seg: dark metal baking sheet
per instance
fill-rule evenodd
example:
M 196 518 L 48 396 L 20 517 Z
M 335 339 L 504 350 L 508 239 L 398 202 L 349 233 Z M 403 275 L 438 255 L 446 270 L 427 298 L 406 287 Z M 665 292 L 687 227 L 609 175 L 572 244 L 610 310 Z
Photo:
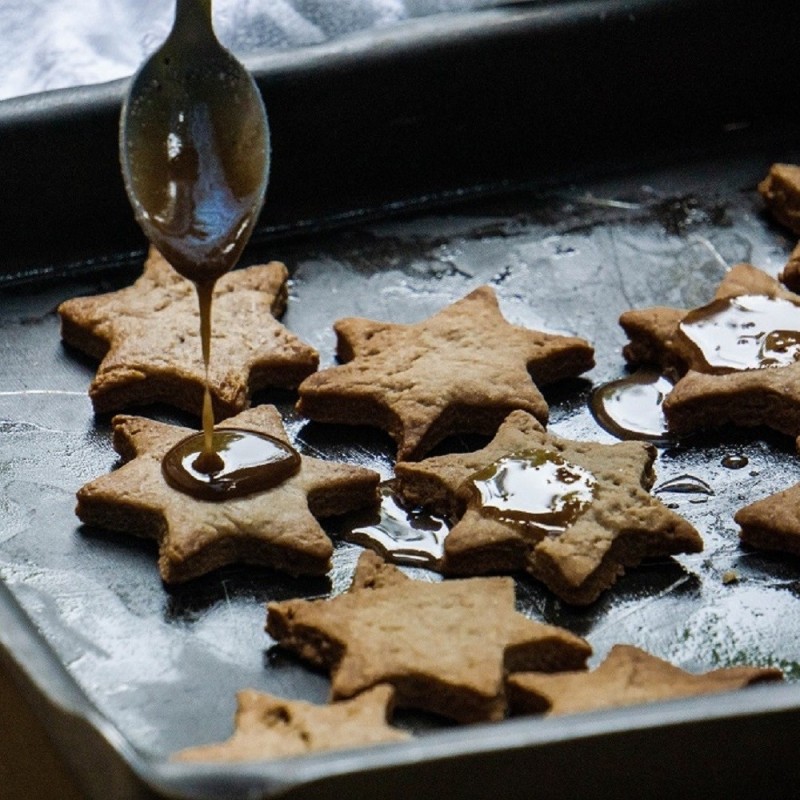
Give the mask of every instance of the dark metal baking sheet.
M 688 472 L 710 483 L 714 495 L 673 497 L 707 541 L 705 553 L 643 565 L 587 610 L 569 609 L 524 576 L 517 581 L 521 610 L 586 635 L 598 661 L 615 641 L 636 643 L 691 670 L 746 662 L 781 666 L 790 683 L 729 696 L 551 720 L 531 719 L 457 729 L 411 715 L 401 719 L 421 737 L 408 744 L 239 767 L 178 766 L 166 760 L 176 748 L 229 735 L 235 691 L 246 686 L 295 697 L 324 701 L 328 680 L 275 650 L 263 630 L 265 600 L 344 589 L 359 548 L 339 542 L 330 580 L 291 580 L 264 569 L 228 569 L 173 590 L 159 583 L 151 544 L 81 529 L 73 515 L 74 492 L 82 483 L 116 466 L 107 419 L 94 419 L 85 393 L 94 366 L 60 345 L 55 305 L 67 297 L 125 286 L 139 267 L 122 256 L 142 243 L 117 226 L 125 204 L 114 205 L 116 173 L 102 137 L 91 147 L 67 153 L 67 162 L 103 189 L 96 225 L 85 230 L 87 209 L 56 214 L 74 196 L 80 209 L 85 186 L 68 193 L 55 175 L 40 226 L 14 234 L 8 274 L 44 276 L 39 281 L 4 288 L 0 301 L 0 474 L 3 482 L 0 539 L 0 657 L 33 698 L 49 729 L 92 796 L 290 797 L 487 797 L 668 795 L 689 784 L 698 792 L 774 795 L 800 772 L 791 744 L 800 716 L 800 605 L 798 561 L 741 549 L 731 515 L 739 505 L 800 480 L 800 467 L 791 441 L 761 432 L 729 432 L 662 449 L 657 466 L 660 482 Z M 589 136 L 586 158 L 564 168 L 580 137 L 565 140 L 560 162 L 547 174 L 526 140 L 516 174 L 501 146 L 472 172 L 465 162 L 428 184 L 424 169 L 443 152 L 419 137 L 421 160 L 406 159 L 406 193 L 396 181 L 400 166 L 384 171 L 365 154 L 358 180 L 373 193 L 368 203 L 342 179 L 319 192 L 309 172 L 297 185 L 277 171 L 271 195 L 285 220 L 270 219 L 245 259 L 281 258 L 291 267 L 293 284 L 286 324 L 333 362 L 332 320 L 350 314 L 402 321 L 421 319 L 485 281 L 495 286 L 507 317 L 517 323 L 584 335 L 596 345 L 598 365 L 586 378 L 549 390 L 553 430 L 566 437 L 611 440 L 595 424 L 585 405 L 591 385 L 622 375 L 620 311 L 655 303 L 689 306 L 705 301 L 728 265 L 746 259 L 776 275 L 794 242 L 764 216 L 753 188 L 772 161 L 800 158 L 800 128 L 783 107 L 781 125 L 761 111 L 785 89 L 767 88 L 761 66 L 745 88 L 723 85 L 739 68 L 728 63 L 696 78 L 701 96 L 726 97 L 705 116 L 699 100 L 690 109 L 703 123 L 661 154 L 644 146 L 642 127 L 618 119 L 612 128 L 631 132 L 602 158 Z M 674 37 L 658 56 L 665 71 L 676 48 L 695 65 L 704 63 L 695 30 L 683 34 L 667 3 L 594 3 L 612 19 L 610 30 L 588 3 L 559 3 L 560 14 L 491 11 L 485 38 L 472 29 L 467 39 L 493 59 L 509 40 L 494 25 L 506 24 L 529 48 L 591 38 L 617 43 L 631 13 L 652 36 L 659 20 Z M 381 433 L 309 424 L 293 415 L 291 395 L 266 393 L 257 401 L 278 403 L 300 448 L 391 471 L 393 447 Z M 119 97 L 117 86 L 99 104 L 89 89 L 70 104 L 42 98 L 40 119 L 0 113 L 0 123 L 22 135 L 28 125 L 70 138 L 72 127 L 100 135 Z M 39 173 L 26 189 L 19 164 L 5 189 L 6 209 L 32 209 L 45 177 Z M 369 209 L 372 220 L 325 233 L 321 197 L 339 222 L 351 211 Z M 659 72 L 645 59 L 625 75 L 633 97 L 644 98 L 646 82 Z M 681 62 L 674 94 L 659 95 L 680 118 L 692 68 Z M 754 16 L 748 32 L 762 56 L 762 35 L 780 26 L 766 9 L 763 28 Z M 324 70 L 316 53 L 305 56 L 332 84 L 353 76 L 340 65 Z M 546 135 L 537 127 L 543 154 L 555 153 L 563 119 Z M 732 451 L 750 459 L 746 471 L 726 470 L 721 459 Z M 412 211 L 426 196 L 428 188 L 440 204 L 436 210 Z M 95 255 L 82 262 L 89 235 L 100 227 Z M 707 22 L 719 3 L 693 5 Z M 742 23 L 745 4 L 730 3 L 732 20 Z M 453 189 L 481 197 L 455 205 Z M 450 149 L 459 150 L 458 127 L 450 129 Z M 486 196 L 484 180 L 507 191 Z M 149 410 L 160 418 L 184 420 L 163 409 Z M 721 579 L 730 568 L 741 577 L 731 585 Z M 396 36 L 386 56 L 401 58 Z M 519 133 L 522 118 L 510 114 L 511 130 Z M 559 63 L 575 66 L 571 48 Z M 713 53 L 721 39 L 704 35 Z M 426 26 L 422 44 L 437 40 Z M 287 82 L 286 98 L 302 84 Z M 315 230 L 289 239 L 278 234 Z M 732 27 L 727 42 L 744 35 Z
M 56 659 L 42 678 L 41 658 L 15 646 L 14 623 L 1 628 L 6 660 L 16 660 L 43 698 L 61 701 L 62 682 L 72 703 L 83 692 L 95 712 L 78 703 L 77 729 L 60 720 L 54 731 L 100 748 L 109 776 L 133 770 L 150 785 L 185 797 L 246 797 L 254 786 L 271 794 L 296 781 L 322 781 L 295 789 L 296 796 L 331 796 L 345 790 L 368 795 L 369 779 L 381 780 L 381 797 L 444 791 L 437 773 L 449 775 L 451 796 L 476 797 L 508 780 L 508 796 L 525 796 L 527 782 L 547 754 L 548 797 L 581 783 L 562 762 L 566 753 L 579 753 L 589 776 L 627 740 L 635 753 L 604 787 L 611 793 L 638 780 L 635 770 L 654 766 L 642 747 L 649 740 L 686 761 L 686 742 L 712 731 L 730 741 L 713 755 L 729 772 L 704 776 L 711 787 L 748 779 L 760 760 L 793 771 L 780 746 L 752 751 L 753 731 L 796 724 L 800 708 L 800 687 L 793 685 L 722 698 L 560 720 L 532 720 L 443 731 L 428 721 L 404 718 L 422 737 L 410 745 L 237 768 L 181 768 L 164 760 L 180 747 L 229 735 L 235 691 L 245 686 L 323 702 L 328 680 L 274 649 L 263 630 L 265 601 L 297 595 L 315 596 L 345 588 L 358 547 L 339 543 L 330 580 L 291 580 L 267 570 L 229 568 L 180 588 L 164 589 L 157 576 L 154 548 L 146 542 L 80 529 L 73 515 L 74 492 L 84 481 L 115 467 L 107 420 L 93 418 L 85 392 L 93 366 L 61 347 L 54 307 L 62 298 L 124 285 L 133 276 L 128 272 L 66 279 L 4 291 L 0 405 L 4 519 L 0 548 L 0 577 L 25 615 L 16 624 L 35 628 Z M 442 212 L 383 222 L 249 252 L 249 258 L 280 257 L 292 267 L 293 283 L 286 324 L 332 359 L 332 320 L 349 313 L 408 322 L 423 317 L 482 282 L 495 286 L 507 316 L 516 323 L 588 335 L 597 347 L 598 365 L 587 378 L 551 390 L 552 430 L 569 437 L 608 440 L 586 409 L 590 385 L 622 374 L 622 335 L 615 320 L 623 309 L 661 302 L 690 306 L 707 298 L 728 265 L 747 259 L 776 274 L 792 242 L 762 214 L 753 186 L 772 159 L 796 153 L 766 150 L 733 159 L 699 161 L 605 181 L 578 184 L 545 194 L 525 190 Z M 691 670 L 746 663 L 779 665 L 792 682 L 800 669 L 800 571 L 796 560 L 757 554 L 739 547 L 732 512 L 745 502 L 800 480 L 800 468 L 791 440 L 751 431 L 727 432 L 661 450 L 658 465 L 659 482 L 689 472 L 713 486 L 713 496 L 674 495 L 681 511 L 700 528 L 707 547 L 702 554 L 646 564 L 630 573 L 588 610 L 569 609 L 533 581 L 519 577 L 518 600 L 524 613 L 568 627 L 591 640 L 597 662 L 614 642 L 632 642 Z M 303 422 L 291 410 L 291 397 L 266 394 L 258 401 L 278 401 L 302 450 L 366 464 L 390 474 L 392 448 L 383 434 Z M 120 753 L 85 727 L 99 715 Z M 744 471 L 724 469 L 720 460 L 733 451 L 751 462 Z M 79 748 L 77 765 L 99 781 Z M 722 575 L 735 568 L 741 580 L 725 585 Z M 53 691 L 52 671 L 66 671 Z

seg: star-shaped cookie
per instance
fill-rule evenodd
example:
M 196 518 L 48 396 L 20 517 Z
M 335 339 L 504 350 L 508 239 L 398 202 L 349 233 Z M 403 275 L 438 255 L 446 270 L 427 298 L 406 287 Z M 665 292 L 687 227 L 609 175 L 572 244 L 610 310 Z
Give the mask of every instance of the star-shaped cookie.
M 796 484 L 787 489 L 758 500 L 737 511 L 733 518 L 741 528 L 740 539 L 746 544 L 759 549 L 782 552 L 800 556 L 800 484 Z
M 165 403 L 199 415 L 201 411 L 205 377 L 200 338 L 198 300 L 192 283 L 178 275 L 158 252 L 151 248 L 142 275 L 130 286 L 111 293 L 68 300 L 59 305 L 63 341 L 101 361 L 88 393 L 97 413 L 117 411 L 135 405 Z M 318 354 L 277 321 L 286 308 L 288 272 L 282 263 L 273 262 L 228 273 L 218 281 L 213 298 L 210 385 L 216 418 L 227 417 L 248 407 L 252 393 L 266 387 L 293 388 L 318 367 Z
M 779 276 L 780 281 L 791 291 L 797 293 L 800 289 L 800 242 L 793 250 L 786 265 Z
M 593 671 L 567 672 L 555 675 L 519 673 L 509 677 L 508 689 L 512 710 L 516 713 L 532 713 L 565 714 L 632 705 L 670 699 L 737 690 L 758 682 L 782 680 L 781 670 L 745 666 L 719 669 L 703 674 L 692 674 L 632 646 L 615 645 L 605 660 Z
M 631 364 L 655 364 L 683 375 L 665 399 L 663 407 L 669 430 L 678 435 L 728 424 L 743 426 L 767 426 L 794 437 L 800 436 L 800 361 L 758 368 L 710 367 L 700 349 L 694 345 L 681 330 L 688 320 L 703 310 L 690 312 L 671 308 L 656 307 L 625 312 L 619 321 L 630 340 L 622 352 Z M 729 270 L 716 292 L 714 301 L 723 305 L 732 298 L 738 298 L 737 304 L 770 303 L 776 307 L 774 313 L 800 305 L 800 297 L 784 288 L 778 281 L 752 265 L 738 264 Z M 790 358 L 800 333 L 775 321 L 775 330 L 760 338 L 762 351 L 765 345 L 773 347 L 772 352 Z M 751 338 L 754 350 L 759 344 L 757 320 L 749 333 L 745 325 L 739 325 L 740 336 L 737 345 L 726 344 L 728 353 Z
M 772 164 L 767 176 L 759 184 L 758 189 L 766 205 L 777 220 L 796 234 L 800 235 L 800 166 L 782 163 Z
M 593 367 L 593 349 L 584 339 L 538 332 L 508 323 L 500 311 L 493 289 L 483 286 L 429 318 L 416 324 L 395 324 L 356 318 L 340 319 L 335 325 L 338 357 L 344 364 L 315 373 L 300 384 L 298 410 L 315 421 L 349 424 L 371 424 L 386 430 L 398 443 L 398 459 L 417 459 L 446 437 L 459 432 L 493 433 L 510 410 L 521 407 L 545 422 L 549 408 L 537 387 L 580 374 Z
M 330 599 L 277 601 L 268 605 L 267 631 L 281 644 L 316 665 L 331 668 L 332 699 L 348 698 L 381 683 L 391 683 L 396 688 L 398 705 L 424 709 L 464 722 L 501 719 L 506 713 L 505 673 L 526 670 L 548 671 L 581 668 L 591 651 L 587 642 L 562 629 L 532 621 L 514 610 L 514 581 L 507 577 L 475 578 L 432 583 L 412 580 L 368 550 L 361 556 L 349 591 Z
M 140 417 L 117 415 L 113 420 L 115 448 L 127 462 L 116 470 L 83 486 L 78 492 L 76 514 L 87 525 L 155 539 L 159 542 L 159 570 L 165 583 L 183 582 L 230 563 L 263 564 L 295 575 L 327 573 L 333 544 L 315 519 L 338 515 L 377 502 L 378 474 L 365 468 L 303 456 L 298 472 L 271 489 L 222 501 L 202 501 L 169 487 L 162 474 L 161 463 L 165 452 L 193 431 Z M 245 411 L 216 426 L 217 430 L 232 427 L 258 432 L 288 441 L 276 408 L 264 405 Z
M 394 690 L 389 685 L 379 685 L 349 700 L 323 706 L 314 705 L 303 701 L 286 700 L 252 690 L 238 692 L 234 735 L 225 742 L 188 748 L 174 755 L 174 760 L 197 762 L 242 762 L 294 756 L 317 751 L 351 748 L 381 743 L 407 740 L 410 735 L 386 723 L 393 705 Z
M 432 457 L 416 463 L 401 462 L 396 465 L 397 490 L 409 503 L 426 506 L 457 521 L 445 540 L 444 571 L 451 574 L 473 574 L 524 569 L 547 585 L 557 595 L 571 604 L 590 604 L 623 573 L 625 568 L 639 564 L 644 558 L 701 551 L 703 542 L 694 527 L 647 492 L 654 482 L 655 447 L 644 442 L 628 441 L 610 445 L 566 440 L 547 433 L 535 418 L 523 411 L 512 411 L 488 446 L 476 452 Z M 508 514 L 478 498 L 476 477 L 504 464 L 506 469 L 521 462 L 527 476 L 519 488 L 516 501 L 511 493 Z M 496 483 L 506 494 L 513 492 L 510 482 L 515 476 L 501 473 Z M 546 504 L 545 513 L 520 514 L 518 508 L 534 509 L 540 500 Z M 582 501 L 575 492 L 580 488 L 584 495 Z

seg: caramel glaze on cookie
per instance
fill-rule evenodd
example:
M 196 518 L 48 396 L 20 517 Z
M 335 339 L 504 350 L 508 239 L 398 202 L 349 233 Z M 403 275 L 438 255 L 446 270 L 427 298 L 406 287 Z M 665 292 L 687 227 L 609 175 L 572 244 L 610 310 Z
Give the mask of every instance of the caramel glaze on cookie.
M 620 323 L 631 341 L 623 350 L 624 357 L 633 365 L 654 364 L 682 375 L 664 402 L 663 408 L 670 432 L 679 435 L 727 424 L 746 426 L 764 425 L 794 437 L 800 436 L 800 362 L 791 360 L 800 330 L 776 331 L 781 341 L 770 346 L 771 335 L 763 337 L 768 347 L 773 347 L 773 354 L 782 349 L 786 365 L 769 367 L 764 359 L 760 368 L 710 368 L 703 353 L 687 336 L 680 326 L 695 313 L 672 308 L 656 307 L 625 312 L 620 318 Z M 787 306 L 800 306 L 800 297 L 784 288 L 778 281 L 752 265 L 738 264 L 730 269 L 720 284 L 712 303 L 725 305 L 738 297 L 748 302 L 747 298 Z
M 126 462 L 118 469 L 87 484 L 78 491 L 77 515 L 86 525 L 156 539 L 159 545 L 159 571 L 166 584 L 186 581 L 227 564 L 244 563 L 268 566 L 294 574 L 324 575 L 329 570 L 333 544 L 316 520 L 341 514 L 376 503 L 379 475 L 369 469 L 302 456 L 298 471 L 273 488 L 222 501 L 201 501 L 170 487 L 162 473 L 163 455 L 191 431 L 140 417 L 120 415 L 113 419 L 115 448 Z M 231 426 L 288 441 L 276 408 L 264 405 L 246 411 L 216 426 L 219 431 Z
M 390 324 L 354 318 L 340 319 L 334 326 L 338 338 L 337 355 L 344 364 L 313 374 L 299 386 L 298 410 L 315 421 L 346 424 L 370 424 L 386 430 L 398 443 L 398 459 L 417 459 L 449 435 L 466 431 L 491 435 L 510 410 L 520 407 L 545 422 L 549 408 L 537 387 L 583 373 L 594 365 L 592 347 L 583 339 L 534 331 L 508 323 L 501 313 L 493 289 L 484 285 L 428 319 L 415 324 Z
M 567 602 L 580 605 L 591 603 L 628 568 L 639 564 L 644 558 L 701 551 L 703 541 L 692 525 L 648 493 L 655 479 L 653 468 L 656 451 L 652 445 L 634 440 L 610 445 L 566 440 L 547 433 L 537 420 L 523 411 L 511 412 L 487 447 L 475 452 L 432 457 L 416 463 L 402 462 L 396 465 L 397 491 L 411 504 L 421 504 L 456 521 L 445 540 L 443 571 L 454 575 L 526 570 Z M 512 497 L 511 513 L 476 500 L 474 483 L 493 465 L 512 454 L 538 454 L 540 462 L 549 459 L 564 475 L 563 500 L 553 494 L 553 478 L 548 479 L 546 500 L 557 513 L 532 515 L 525 510 L 537 487 L 522 482 L 519 512 Z

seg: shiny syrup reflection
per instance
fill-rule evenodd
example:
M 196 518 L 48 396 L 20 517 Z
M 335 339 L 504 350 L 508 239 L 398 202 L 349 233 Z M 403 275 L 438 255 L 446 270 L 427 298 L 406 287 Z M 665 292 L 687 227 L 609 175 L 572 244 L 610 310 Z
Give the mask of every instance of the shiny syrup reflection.
M 721 460 L 721 465 L 728 469 L 737 470 L 743 468 L 749 464 L 749 460 L 747 456 L 740 454 L 733 453 L 731 454 L 726 454 Z
M 466 483 L 472 494 L 471 503 L 489 515 L 505 522 L 533 525 L 551 534 L 565 531 L 591 503 L 594 497 L 596 481 L 592 473 L 580 466 L 569 462 L 556 453 L 539 449 L 531 449 L 508 454 L 473 474 Z
M 401 564 L 435 568 L 440 565 L 444 552 L 444 542 L 449 530 L 446 520 L 421 508 L 408 505 L 397 495 L 393 482 L 387 481 L 379 486 L 380 507 L 370 519 L 356 525 L 344 534 L 344 539 L 375 550 L 388 560 Z
M 705 365 L 703 371 L 717 373 L 792 365 L 800 356 L 800 306 L 782 298 L 757 295 L 744 295 L 736 297 L 720 299 L 687 314 L 679 325 L 680 334 L 691 343 Z
M 212 431 L 212 447 L 220 465 L 212 472 L 204 471 L 202 461 L 206 445 L 204 433 L 193 434 L 177 443 L 162 459 L 162 473 L 169 486 L 203 500 L 218 501 L 269 489 L 290 477 L 298 471 L 301 461 L 299 454 L 288 444 L 276 438 L 245 429 L 223 428 Z
M 213 30 L 210 1 L 178 0 L 174 25 L 165 43 L 148 59 L 134 78 L 121 114 L 120 153 L 123 176 L 137 219 L 148 237 L 180 275 L 195 283 L 199 300 L 201 341 L 205 373 L 202 446 L 183 479 L 175 482 L 194 495 L 201 496 L 235 484 L 218 478 L 227 471 L 226 456 L 218 451 L 209 383 L 212 301 L 216 281 L 236 264 L 260 213 L 267 183 L 269 159 L 269 131 L 262 99 L 249 73 L 218 41 Z M 207 491 L 197 489 L 201 476 L 206 475 Z M 265 466 L 265 480 L 272 481 L 272 467 Z M 250 465 L 249 470 L 256 471 L 262 467 Z M 172 465 L 170 472 L 183 468 Z
M 653 495 L 674 494 L 686 495 L 692 504 L 699 504 L 706 503 L 710 497 L 716 495 L 713 487 L 699 477 L 686 473 L 671 478 L 661 483 L 652 490 Z M 667 503 L 667 507 L 674 508 L 677 506 Z
M 622 378 L 597 387 L 591 395 L 590 408 L 595 419 L 605 430 L 620 439 L 637 439 L 659 442 L 668 439 L 668 429 L 663 410 L 663 401 L 675 385 L 671 379 L 656 370 L 642 369 Z
M 263 148 L 247 151 L 240 140 L 216 129 L 206 105 L 196 104 L 178 112 L 161 133 L 162 138 L 139 137 L 129 154 L 130 180 L 141 203 L 137 210 L 139 220 L 151 239 L 177 272 L 194 283 L 198 298 L 202 352 L 205 374 L 202 414 L 204 446 L 194 467 L 197 471 L 210 475 L 222 469 L 221 457 L 215 452 L 213 434 L 214 418 L 209 383 L 213 293 L 217 280 L 235 265 L 255 223 L 263 199 L 266 153 Z M 256 137 L 259 119 L 253 119 L 245 136 L 246 141 Z M 193 486 L 197 483 L 193 478 L 186 483 Z

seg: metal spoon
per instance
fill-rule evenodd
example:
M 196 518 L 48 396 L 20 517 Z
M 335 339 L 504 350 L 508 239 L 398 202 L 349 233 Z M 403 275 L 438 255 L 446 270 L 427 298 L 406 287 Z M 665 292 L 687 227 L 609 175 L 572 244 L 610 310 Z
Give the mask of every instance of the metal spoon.
M 215 281 L 235 265 L 252 231 L 263 202 L 269 163 L 269 133 L 263 101 L 248 71 L 216 40 L 211 19 L 211 0 L 176 0 L 175 24 L 166 41 L 134 76 L 122 110 L 120 129 L 120 158 L 124 180 L 136 217 L 149 239 L 181 275 L 195 283 L 199 302 L 202 353 L 205 369 L 205 387 L 202 410 L 203 434 L 191 438 L 191 452 L 198 454 L 192 466 L 210 482 L 225 464 L 215 437 L 209 378 L 212 297 Z
M 269 164 L 269 130 L 262 98 L 249 73 L 217 40 L 211 22 L 211 0 L 176 0 L 175 23 L 166 41 L 134 76 L 122 110 L 119 141 L 122 172 L 135 215 L 146 235 L 180 274 L 199 285 L 210 285 L 235 264 L 252 231 L 263 203 Z

